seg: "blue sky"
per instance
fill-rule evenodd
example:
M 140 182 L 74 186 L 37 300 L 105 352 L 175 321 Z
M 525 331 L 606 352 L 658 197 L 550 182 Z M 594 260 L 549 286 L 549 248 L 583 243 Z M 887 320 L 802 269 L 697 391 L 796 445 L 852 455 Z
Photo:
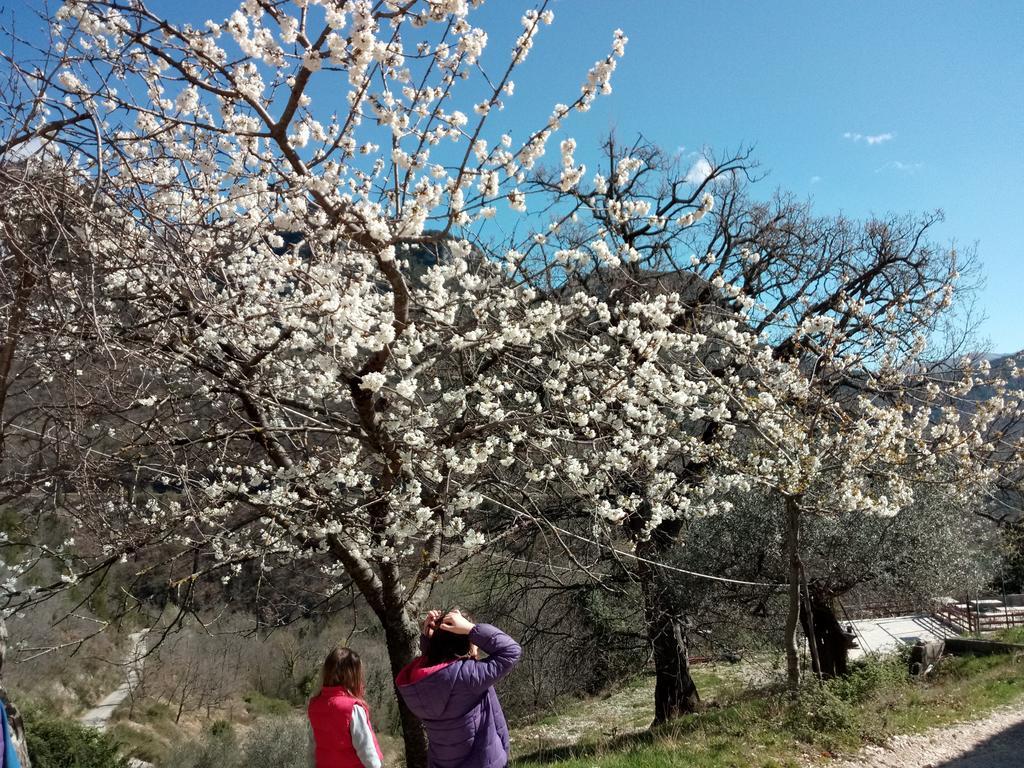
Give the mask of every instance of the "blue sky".
M 572 116 L 564 128 L 579 141 L 578 161 L 612 128 L 624 141 L 640 134 L 668 149 L 729 151 L 749 144 L 767 176 L 758 186 L 765 197 L 777 186 L 813 198 L 819 213 L 844 213 L 850 216 L 943 209 L 947 219 L 936 232 L 940 241 L 977 245 L 987 280 L 978 301 L 988 317 L 980 332 L 1000 353 L 1024 349 L 1024 239 L 1020 234 L 1024 206 L 1024 1 L 1008 0 L 970 3 L 929 0 L 814 2 L 810 0 L 716 3 L 675 0 L 552 0 L 556 23 L 543 31 L 526 66 L 516 75 L 516 96 L 505 111 L 494 115 L 491 127 L 522 136 L 546 116 L 555 102 L 572 100 L 588 67 L 609 50 L 612 30 L 620 26 L 631 39 L 615 77 L 613 95 L 599 99 L 589 114 Z M 474 18 L 490 32 L 489 53 L 504 64 L 526 3 L 515 0 L 490 0 Z M 154 0 L 175 18 L 224 17 L 237 3 L 217 0 L 201 3 Z M 0 5 L 22 18 L 38 2 L 0 0 Z
M 844 212 L 849 215 L 943 209 L 947 219 L 938 231 L 939 240 L 977 246 L 988 279 L 979 301 L 988 317 L 981 331 L 996 352 L 1024 349 L 1024 88 L 1024 3 L 1017 1 L 977 3 L 914 1 L 705 3 L 658 0 L 556 0 L 555 23 L 538 43 L 527 71 L 517 77 L 517 94 L 545 92 L 544 105 L 577 91 L 580 75 L 607 46 L 612 29 L 621 27 L 631 40 L 614 79 L 614 92 L 566 127 L 583 144 L 614 128 L 624 140 L 640 132 L 663 147 L 725 151 L 751 143 L 767 177 L 759 186 L 767 196 L 776 185 L 813 198 L 820 213 Z M 487 6 L 485 15 L 515 23 L 517 4 L 504 1 Z

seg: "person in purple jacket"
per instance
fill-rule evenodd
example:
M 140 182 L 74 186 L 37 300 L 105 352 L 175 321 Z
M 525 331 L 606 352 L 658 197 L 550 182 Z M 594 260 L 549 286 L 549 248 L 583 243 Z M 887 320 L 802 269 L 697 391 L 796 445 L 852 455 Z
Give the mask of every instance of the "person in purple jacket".
M 506 721 L 493 686 L 511 671 L 521 657 L 521 648 L 513 639 L 494 626 L 473 623 L 456 609 L 443 614 L 431 611 L 425 620 L 421 637 L 422 655 L 401 670 L 396 680 L 398 691 L 409 708 L 424 724 L 428 737 L 428 761 L 430 768 L 505 768 L 509 760 L 509 736 Z M 485 660 L 477 659 L 477 648 L 488 654 Z

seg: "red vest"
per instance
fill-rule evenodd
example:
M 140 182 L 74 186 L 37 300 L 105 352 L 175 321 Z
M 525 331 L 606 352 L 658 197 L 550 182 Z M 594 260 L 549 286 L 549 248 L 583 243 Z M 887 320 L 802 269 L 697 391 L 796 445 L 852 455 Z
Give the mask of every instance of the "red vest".
M 363 701 L 352 696 L 345 688 L 338 686 L 323 687 L 319 694 L 310 700 L 307 710 L 315 742 L 315 768 L 364 768 L 354 748 L 350 730 L 353 707 L 357 704 L 364 708 L 369 723 L 369 708 Z M 374 732 L 374 743 L 379 756 L 381 752 Z

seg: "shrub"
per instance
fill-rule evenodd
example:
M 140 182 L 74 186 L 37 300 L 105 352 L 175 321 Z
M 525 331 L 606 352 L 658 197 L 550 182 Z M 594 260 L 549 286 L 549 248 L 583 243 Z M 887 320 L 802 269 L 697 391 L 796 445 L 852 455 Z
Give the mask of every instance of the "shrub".
M 162 765 L 162 759 L 166 750 L 167 744 L 149 728 L 129 721 L 122 721 L 112 723 L 108 731 L 108 735 L 119 743 L 121 752 L 128 758 L 158 765 Z
M 848 675 L 821 683 L 813 679 L 808 680 L 797 699 L 786 708 L 786 727 L 800 740 L 833 748 L 856 745 L 878 725 L 871 716 L 871 708 L 863 705 L 886 694 L 902 691 L 912 686 L 905 659 L 898 655 L 883 659 L 862 659 L 851 664 Z
M 127 759 L 119 755 L 119 743 L 110 735 L 65 719 L 49 716 L 37 711 L 28 711 L 26 715 L 26 732 L 29 754 L 34 768 L 127 768 Z
M 257 717 L 270 716 L 282 716 L 292 714 L 295 710 L 295 706 L 291 701 L 266 696 L 258 692 L 253 692 L 243 697 L 245 703 L 250 714 Z
M 170 750 L 161 764 L 163 768 L 230 768 L 238 764 L 239 745 L 234 729 L 228 724 L 224 727 L 223 721 L 217 721 L 201 738 L 184 742 Z
M 841 745 L 855 735 L 859 730 L 858 713 L 853 704 L 839 696 L 831 686 L 813 681 L 800 691 L 799 697 L 786 709 L 785 722 L 786 728 L 802 741 L 833 746 Z
M 310 761 L 308 727 L 304 718 L 290 717 L 259 721 L 243 740 L 239 740 L 231 724 L 224 721 L 215 721 L 200 738 L 181 745 L 171 751 L 161 763 L 161 768 L 245 768 L 262 765 L 278 768 L 308 768 Z
M 880 660 L 866 659 L 853 662 L 846 677 L 829 681 L 827 685 L 840 699 L 851 703 L 863 702 L 882 689 L 895 689 L 909 684 L 907 665 L 902 658 L 894 658 Z
M 214 737 L 221 737 L 229 734 L 233 734 L 234 730 L 234 726 L 231 722 L 224 720 L 216 720 L 209 726 L 209 733 Z
M 245 743 L 243 751 L 244 756 L 239 766 L 273 766 L 277 768 L 307 768 L 310 764 L 309 741 L 309 733 L 305 718 L 287 718 L 264 723 L 252 731 Z

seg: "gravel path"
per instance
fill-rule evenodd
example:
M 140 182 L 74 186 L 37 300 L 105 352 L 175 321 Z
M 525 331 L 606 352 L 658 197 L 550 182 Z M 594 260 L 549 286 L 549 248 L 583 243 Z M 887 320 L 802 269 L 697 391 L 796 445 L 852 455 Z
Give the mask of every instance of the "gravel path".
M 831 768 L 1020 768 L 1024 763 L 1024 702 L 997 711 L 985 719 L 932 730 L 923 734 L 894 737 L 886 747 L 867 747 L 856 758 L 831 764 Z
M 80 722 L 85 725 L 100 730 L 105 730 L 115 709 L 127 698 L 138 681 L 141 674 L 142 664 L 142 657 L 145 652 L 145 640 L 146 630 L 129 634 L 130 646 L 124 662 L 126 672 L 124 681 L 117 689 L 106 696 L 98 705 L 87 712 L 80 718 Z

